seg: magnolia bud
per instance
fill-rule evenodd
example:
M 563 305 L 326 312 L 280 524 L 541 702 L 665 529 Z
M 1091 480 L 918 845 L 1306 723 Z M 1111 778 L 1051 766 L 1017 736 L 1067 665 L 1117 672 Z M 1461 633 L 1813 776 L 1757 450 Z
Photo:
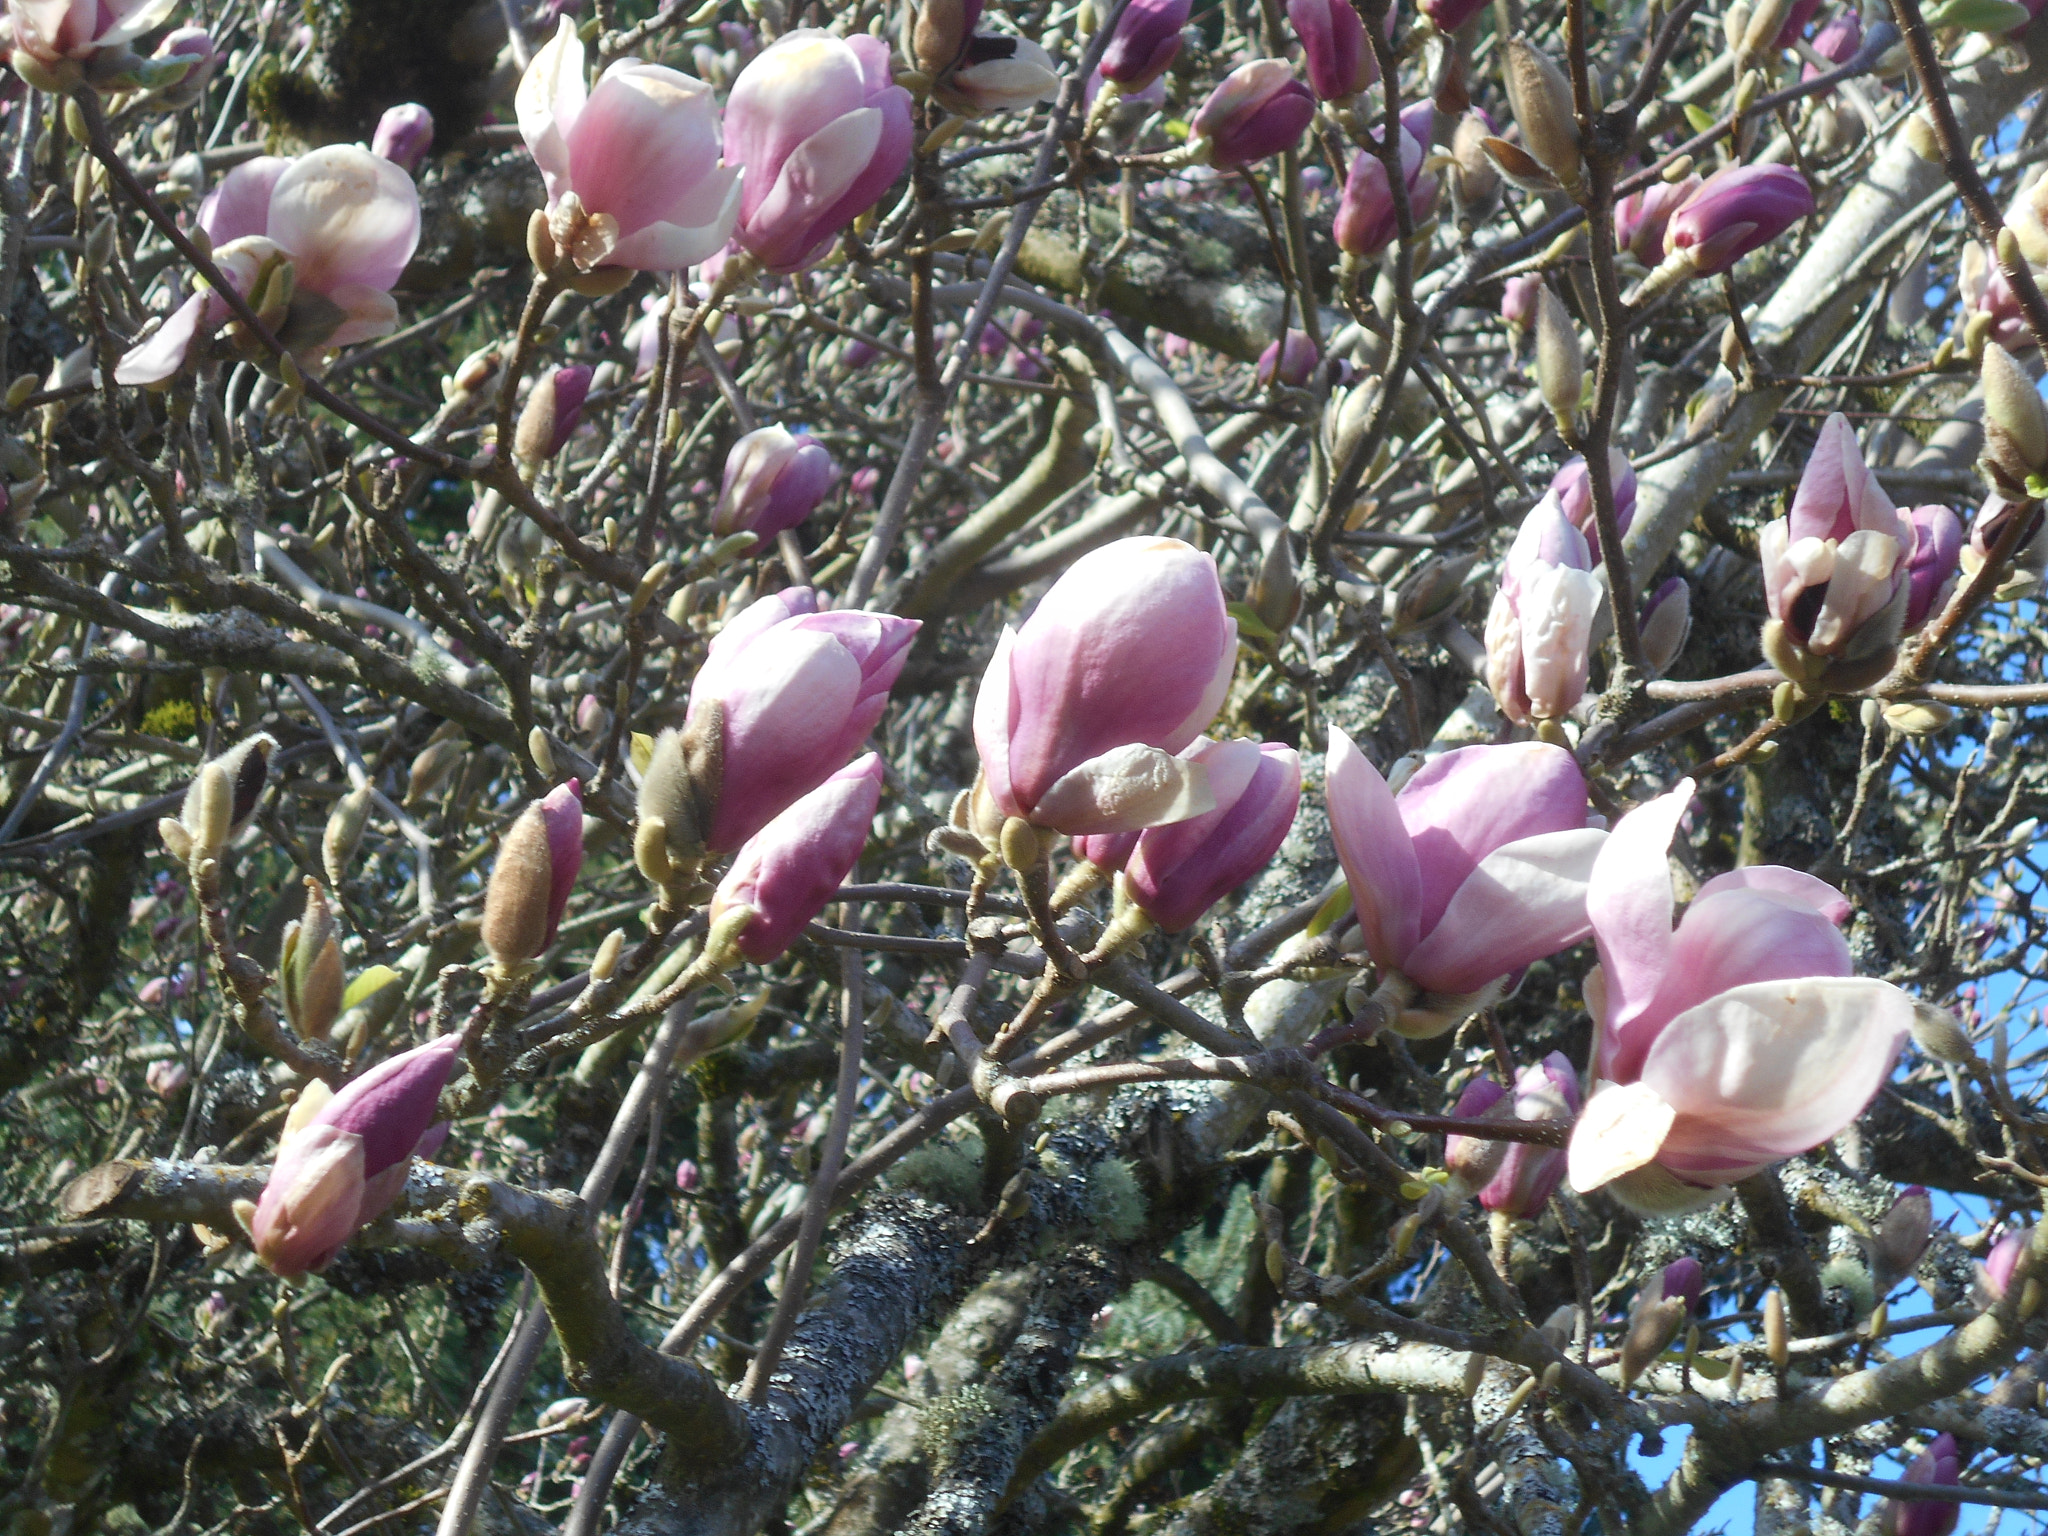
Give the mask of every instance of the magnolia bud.
M 1789 1363 L 1789 1345 L 1785 1301 L 1782 1290 L 1774 1288 L 1766 1294 L 1763 1312 L 1763 1330 L 1767 1356 L 1776 1370 L 1783 1372 Z
M 2027 480 L 2048 468 L 2048 412 L 2032 380 L 2004 348 L 1991 341 L 1984 349 L 1980 374 L 1984 398 L 1985 441 L 1984 458 L 2000 488 L 2018 496 L 2027 495 Z
M 1916 1001 L 1910 1028 L 1914 1040 L 1923 1052 L 1937 1061 L 1961 1065 L 1974 1060 L 1975 1052 L 1967 1033 L 1958 1019 L 1948 1010 L 1923 1001 Z
M 1580 137 L 1569 80 L 1553 61 L 1521 35 L 1509 40 L 1504 68 L 1506 86 L 1513 117 L 1520 130 L 1523 147 L 1568 190 L 1578 183 L 1581 164 Z
M 1546 287 L 1538 295 L 1536 325 L 1536 371 L 1541 395 L 1568 437 L 1584 393 L 1585 363 L 1577 328 L 1555 293 Z
M 322 863 L 330 883 L 337 887 L 343 884 L 347 869 L 355 854 L 366 826 L 373 795 L 372 787 L 366 782 L 342 796 L 331 813 L 323 833 L 322 844 Z
M 217 856 L 224 844 L 252 818 L 266 783 L 269 758 L 277 744 L 270 735 L 261 733 L 247 738 L 203 766 L 188 789 L 180 818 L 191 845 L 187 857 L 199 861 Z
M 553 369 L 535 381 L 515 428 L 513 452 L 521 462 L 534 466 L 556 456 L 567 443 L 579 423 L 592 374 L 590 367 L 575 365 Z
M 306 877 L 306 906 L 302 917 L 286 926 L 282 940 L 279 971 L 286 1018 L 302 1039 L 325 1039 L 341 1007 L 345 986 L 343 959 L 339 945 L 340 930 L 324 889 L 314 878 Z
M 1383 604 L 1388 636 L 1398 638 L 1425 629 L 1449 615 L 1462 602 L 1465 592 L 1464 581 L 1477 559 L 1473 555 L 1453 557 L 1431 557 L 1403 581 L 1387 591 Z
M 413 760 L 410 766 L 405 804 L 411 806 L 422 802 L 437 792 L 467 754 L 465 744 L 459 739 L 450 737 L 430 742 Z
M 486 949 L 500 969 L 510 970 L 535 958 L 553 941 L 582 860 L 582 813 L 578 782 L 573 779 L 526 807 L 505 837 L 487 887 L 481 937 Z
M 1902 1280 L 1912 1274 L 1929 1244 L 1932 1231 L 1932 1203 L 1925 1188 L 1915 1185 L 1903 1191 L 1885 1215 L 1868 1247 L 1871 1274 L 1877 1295 L 1886 1295 Z
M 625 935 L 623 930 L 614 929 L 603 940 L 590 966 L 590 978 L 594 983 L 608 980 L 615 970 L 624 946 Z

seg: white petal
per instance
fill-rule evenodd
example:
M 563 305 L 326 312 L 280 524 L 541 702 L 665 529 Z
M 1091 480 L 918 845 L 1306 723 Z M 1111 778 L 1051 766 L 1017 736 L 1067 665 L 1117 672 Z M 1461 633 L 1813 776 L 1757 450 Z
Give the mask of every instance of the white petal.
M 1216 806 L 1206 767 L 1156 749 L 1133 743 L 1087 760 L 1056 780 L 1032 810 L 1033 822 L 1073 836 L 1123 832 L 1170 824 L 1206 813 Z
M 1623 1085 L 1601 1083 L 1581 1112 L 1568 1147 L 1567 1175 L 1574 1190 L 1585 1194 L 1653 1161 L 1677 1116 L 1677 1109 L 1646 1083 Z

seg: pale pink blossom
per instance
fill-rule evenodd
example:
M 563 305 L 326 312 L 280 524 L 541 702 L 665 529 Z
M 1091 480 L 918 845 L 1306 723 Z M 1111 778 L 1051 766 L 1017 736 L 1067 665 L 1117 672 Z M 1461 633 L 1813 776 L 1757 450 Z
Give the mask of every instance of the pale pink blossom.
M 1677 923 L 1666 851 L 1694 795 L 1688 780 L 1622 818 L 1594 864 L 1587 902 L 1601 963 L 1584 988 L 1596 1025 L 1591 1094 L 1568 1149 L 1570 1179 L 1580 1193 L 1603 1188 L 1630 1208 L 1651 1213 L 1694 1208 L 1725 1197 L 1729 1185 L 1832 1138 L 1858 1116 L 1882 1086 L 1908 1033 L 1914 1002 L 1889 982 L 1857 978 L 1839 928 L 1849 904 L 1835 888 L 1803 872 L 1778 866 L 1744 867 L 1708 880 Z
M 1580 702 L 1587 684 L 1592 620 L 1600 604 L 1602 588 L 1593 574 L 1589 544 L 1565 513 L 1554 490 L 1544 496 L 1528 514 L 1506 558 L 1486 626 L 1487 682 L 1504 715 L 1519 724 L 1563 718 Z
M 1916 542 L 1912 526 L 1903 520 L 1865 461 L 1847 419 L 1837 412 L 1828 417 L 1804 469 L 1788 515 L 1765 526 L 1758 541 L 1770 614 L 1796 643 L 1816 655 L 1854 660 L 1878 653 L 1898 639 L 1909 596 L 1906 565 Z
M 751 914 L 735 943 L 743 954 L 760 963 L 779 957 L 832 897 L 851 872 L 863 848 L 879 802 L 883 771 L 879 759 L 870 752 L 842 769 L 776 816 L 743 846 L 712 898 L 709 915 L 714 924 L 727 912 L 743 909 Z

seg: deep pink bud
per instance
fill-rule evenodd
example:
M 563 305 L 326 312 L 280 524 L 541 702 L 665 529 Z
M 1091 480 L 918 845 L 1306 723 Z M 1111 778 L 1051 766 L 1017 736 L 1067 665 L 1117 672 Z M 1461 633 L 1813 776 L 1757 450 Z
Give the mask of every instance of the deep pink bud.
M 1565 1173 L 1565 1150 L 1531 1143 L 1511 1142 L 1498 1168 L 1478 1193 L 1482 1207 L 1526 1220 L 1542 1212 Z M 1513 1107 L 1515 1120 L 1525 1122 L 1568 1122 L 1581 1107 L 1577 1074 L 1564 1054 L 1554 1051 L 1538 1063 L 1524 1068 L 1517 1076 Z
M 1446 34 L 1455 33 L 1486 5 L 1487 0 L 1420 0 L 1419 8 L 1438 30 Z
M 1191 121 L 1190 143 L 1199 143 L 1204 161 L 1218 171 L 1244 167 L 1296 146 L 1315 114 L 1316 98 L 1282 59 L 1257 59 L 1238 66 L 1216 86 Z
M 684 1159 L 678 1162 L 675 1177 L 675 1183 L 678 1190 L 686 1194 L 695 1190 L 701 1183 L 701 1174 L 698 1164 L 690 1159 Z
M 462 1035 L 452 1034 L 388 1060 L 331 1095 L 317 1082 L 305 1089 L 287 1121 L 276 1162 L 248 1224 L 257 1255 L 274 1273 L 287 1277 L 323 1267 L 352 1233 L 387 1209 L 402 1190 L 412 1157 L 429 1153 L 445 1138 L 446 1126 L 434 1124 L 439 1097 L 461 1053 Z
M 1123 872 L 1123 887 L 1140 910 L 1166 932 L 1180 932 L 1192 926 L 1216 902 L 1264 868 L 1287 835 L 1300 800 L 1301 780 L 1298 754 L 1285 746 L 1241 740 L 1218 742 L 1203 740 L 1192 744 L 1182 756 L 1205 767 L 1216 808 L 1189 819 L 1142 832 Z
M 1405 783 L 1398 797 L 1345 733 L 1332 729 L 1326 792 L 1333 836 L 1344 869 L 1364 948 L 1383 969 L 1400 972 L 1424 992 L 1461 999 L 1582 938 L 1587 933 L 1586 882 L 1606 834 L 1587 826 L 1586 781 L 1569 751 L 1539 742 L 1467 747 L 1433 757 Z M 1438 1033 L 1458 1022 L 1461 1015 L 1396 1020 L 1396 1030 Z
M 1182 30 L 1188 23 L 1192 8 L 1191 0 L 1129 0 L 1101 59 L 1099 75 L 1128 92 L 1142 91 L 1163 75 L 1180 51 Z
M 1928 504 L 1909 509 L 1903 517 L 1911 529 L 1914 543 L 1905 567 L 1909 593 L 1904 628 L 1907 633 L 1915 632 L 1944 607 L 1958 577 L 1963 536 L 1961 521 L 1951 509 L 1939 504 Z
M 821 259 L 842 230 L 869 209 L 903 172 L 913 147 L 912 102 L 907 90 L 893 83 L 887 43 L 863 33 L 844 40 L 822 30 L 804 28 L 786 34 L 748 63 L 733 86 L 724 117 L 726 163 L 746 167 L 735 239 L 772 272 L 792 272 Z
M 1504 283 L 1500 311 L 1502 319 L 1517 330 L 1526 331 L 1532 327 L 1535 321 L 1538 299 L 1543 287 L 1541 277 L 1534 273 L 1507 279 Z
M 1812 39 L 1813 50 L 1836 66 L 1849 62 L 1861 46 L 1863 33 L 1861 17 L 1852 5 L 1837 13 Z M 1802 67 L 1802 81 L 1812 79 L 1825 72 L 1821 67 L 1808 63 Z
M 515 445 L 521 458 L 537 464 L 553 458 L 565 447 L 579 424 L 593 372 L 586 364 L 561 366 L 538 378 L 519 419 Z
M 1661 181 L 1617 201 L 1614 213 L 1615 244 L 1616 252 L 1628 251 L 1646 266 L 1655 266 L 1665 254 L 1665 239 L 1669 218 L 1702 186 L 1702 178 L 1692 173 L 1676 183 Z
M 1374 150 L 1360 150 L 1351 164 L 1334 222 L 1333 235 L 1341 251 L 1362 259 L 1373 259 L 1398 237 L 1397 217 L 1383 162 Z M 1424 168 L 1425 146 L 1404 127 L 1401 134 L 1400 157 L 1412 222 L 1419 227 L 1432 213 L 1439 186 L 1437 175 Z
M 720 498 L 712 518 L 712 530 L 722 537 L 741 531 L 757 534 L 756 553 L 765 548 L 783 531 L 798 526 L 816 509 L 838 476 L 838 469 L 824 445 L 804 432 L 792 433 L 778 425 L 760 428 L 741 437 L 727 455 Z
M 431 148 L 434 136 L 434 122 L 430 111 L 423 105 L 408 102 L 388 108 L 381 116 L 372 138 L 372 152 L 398 165 L 410 173 L 416 170 Z
M 842 767 L 878 722 L 920 623 L 893 615 L 850 610 L 819 613 L 813 590 L 794 587 L 759 600 L 729 622 L 713 642 L 691 689 L 689 709 L 693 726 L 715 702 L 722 713 L 722 778 L 705 844 L 714 852 L 734 852 L 779 813 Z
M 1981 1265 L 1981 1276 L 1987 1288 L 1994 1297 L 2002 1298 L 2031 1240 L 2031 1227 L 2022 1226 L 2008 1229 L 1993 1243 Z
M 759 963 L 778 958 L 833 896 L 851 872 L 863 848 L 879 802 L 883 771 L 879 758 L 870 752 L 842 769 L 774 818 L 742 847 L 712 899 L 709 915 L 714 924 L 725 911 L 744 908 L 753 914 L 736 942 L 741 952 Z
M 1962 1507 L 1960 1503 L 1899 1497 L 1887 1500 L 1880 1517 L 1880 1527 L 1886 1536 L 1948 1536 L 1957 1528 Z M 1910 1464 L 1900 1481 L 1922 1485 L 1959 1487 L 1960 1475 L 1967 1458 L 1953 1435 L 1945 1432 L 1937 1436 Z
M 1307 384 L 1319 361 L 1318 351 L 1304 331 L 1289 328 L 1284 344 L 1279 340 L 1269 343 L 1258 360 L 1254 374 L 1259 384 L 1269 387 L 1276 382 L 1299 388 Z
M 1310 86 L 1318 97 L 1329 102 L 1351 98 L 1378 79 L 1378 63 L 1369 45 L 1362 20 L 1351 0 L 1290 0 L 1286 11 L 1303 48 L 1304 63 Z M 1387 23 L 1391 27 L 1393 19 L 1390 6 Z
M 1228 691 L 1237 660 L 1236 623 L 1228 614 L 1212 557 L 1176 539 L 1135 537 L 1111 543 L 1078 559 L 1055 583 L 1020 629 L 1005 628 L 976 697 L 974 731 L 988 794 L 999 812 L 1074 835 L 1134 831 L 1204 813 L 1214 807 L 1202 766 L 1175 757 L 1212 722 Z
M 1587 540 L 1592 559 L 1597 563 L 1600 557 L 1597 518 L 1589 476 L 1583 455 L 1572 455 L 1554 475 L 1548 489 L 1556 495 L 1566 516 Z M 1637 478 L 1625 454 L 1619 448 L 1609 447 L 1610 482 L 1619 532 L 1626 534 L 1632 523 L 1638 495 Z
M 1668 219 L 1665 242 L 1667 253 L 1688 252 L 1696 274 L 1709 275 L 1729 269 L 1740 259 L 1778 237 L 1799 220 L 1814 213 L 1814 198 L 1804 175 L 1791 167 L 1773 164 L 1730 166 L 1709 177 Z
M 1704 1282 L 1703 1268 L 1696 1259 L 1686 1255 L 1665 1266 L 1662 1277 L 1662 1293 L 1664 1297 L 1683 1301 L 1688 1316 L 1696 1311 Z
M 1452 1133 L 1445 1136 L 1445 1168 L 1459 1180 L 1466 1191 L 1475 1191 L 1489 1184 L 1503 1164 L 1509 1143 L 1480 1136 Z M 1463 1119 L 1503 1118 L 1513 1112 L 1508 1092 L 1497 1080 L 1483 1075 L 1468 1082 L 1451 1110 L 1452 1117 Z

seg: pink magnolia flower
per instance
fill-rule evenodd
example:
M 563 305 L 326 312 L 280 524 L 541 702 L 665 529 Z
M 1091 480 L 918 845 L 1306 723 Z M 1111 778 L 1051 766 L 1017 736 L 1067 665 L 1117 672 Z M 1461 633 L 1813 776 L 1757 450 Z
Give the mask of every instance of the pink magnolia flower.
M 1898 638 L 1908 599 L 1907 566 L 1917 538 L 1912 525 L 1903 520 L 1865 462 L 1847 419 L 1838 412 L 1828 417 L 1806 465 L 1787 517 L 1767 524 L 1759 539 L 1769 613 L 1798 645 L 1817 655 L 1860 659 L 1880 652 Z
M 735 239 L 770 272 L 793 272 L 822 258 L 842 230 L 869 209 L 904 171 L 914 143 L 910 92 L 892 82 L 888 44 L 864 33 L 844 40 L 819 29 L 803 28 L 785 34 L 748 64 L 732 87 L 724 118 L 728 160 L 745 169 Z
M 1487 682 L 1504 715 L 1519 724 L 1562 718 L 1581 701 L 1587 684 L 1592 620 L 1600 604 L 1602 588 L 1593 574 L 1589 544 L 1565 513 L 1555 490 L 1545 495 L 1528 514 L 1506 558 L 1486 626 Z
M 160 1007 L 170 999 L 172 986 L 169 977 L 158 976 L 147 981 L 138 989 L 137 1000 L 147 1007 Z
M 174 61 L 185 66 L 183 76 L 157 90 L 155 100 L 163 106 L 175 110 L 181 110 L 197 104 L 226 55 L 217 48 L 210 33 L 202 27 L 185 26 L 175 29 L 164 37 L 152 53 L 152 62 L 165 67 Z
M 725 626 L 712 643 L 690 692 L 689 711 L 696 718 L 714 704 L 720 709 L 722 780 L 703 843 L 714 852 L 734 852 L 778 814 L 845 764 L 879 721 L 920 622 L 886 614 L 848 610 L 819 613 L 813 590 L 794 587 L 755 602 Z
M 371 144 L 372 152 L 398 165 L 409 173 L 414 172 L 432 147 L 435 129 L 432 114 L 424 105 L 409 102 L 390 107 L 381 116 L 374 132 Z
M 1351 0 L 1290 0 L 1286 11 L 1303 49 L 1304 63 L 1310 86 L 1318 97 L 1326 101 L 1346 101 L 1380 78 L 1377 60 L 1369 44 L 1364 24 Z M 1386 25 L 1391 28 L 1395 19 L 1390 5 Z
M 1666 850 L 1694 796 L 1688 780 L 1621 819 L 1594 865 L 1587 903 L 1601 964 L 1584 986 L 1596 1027 L 1591 1077 L 1595 1086 L 1569 1145 L 1569 1178 L 1580 1193 L 1603 1187 L 1629 1208 L 1649 1214 L 1698 1208 L 1725 1197 L 1729 1185 L 1832 1138 L 1859 1115 L 1880 1088 L 1908 1034 L 1914 1002 L 1895 985 L 1857 977 L 1838 926 L 1849 904 L 1835 888 L 1803 872 L 1774 865 L 1741 868 L 1708 880 L 1676 925 Z
M 1304 386 L 1312 375 L 1319 361 L 1319 353 L 1304 331 L 1290 328 L 1286 333 L 1284 344 L 1279 340 L 1269 343 L 1260 356 L 1255 368 L 1256 382 L 1269 387 L 1276 382 L 1298 388 Z
M 1676 183 L 1660 181 L 1617 201 L 1614 212 L 1615 246 L 1617 253 L 1628 251 L 1646 266 L 1655 266 L 1664 256 L 1666 230 L 1671 216 L 1702 186 L 1702 178 L 1692 173 Z
M 721 493 L 712 518 L 713 532 L 723 537 L 740 531 L 757 534 L 756 552 L 766 548 L 782 531 L 798 526 L 815 510 L 837 478 L 838 468 L 824 446 L 806 433 L 792 433 L 778 425 L 759 428 L 740 437 L 727 456 Z
M 353 145 L 333 145 L 294 159 L 264 156 L 234 167 L 200 205 L 197 221 L 212 241 L 214 262 L 239 291 L 258 300 L 257 307 L 281 342 L 297 356 L 312 361 L 327 350 L 388 334 L 397 328 L 398 309 L 389 292 L 418 247 L 421 207 L 411 178 L 393 163 Z M 230 314 L 225 300 L 204 290 L 193 295 L 159 329 L 120 358 L 114 376 L 121 385 L 161 384 L 183 368 L 192 347 Z M 288 302 L 281 306 L 258 290 L 259 281 L 271 294 L 286 286 L 272 275 L 287 261 L 291 271 Z
M 1182 755 L 1204 766 L 1216 806 L 1202 815 L 1139 833 L 1122 863 L 1123 887 L 1134 904 L 1165 932 L 1180 932 L 1194 925 L 1213 904 L 1265 868 L 1287 835 L 1299 804 L 1302 781 L 1298 754 L 1283 745 L 1242 740 L 1219 742 L 1204 739 L 1192 744 Z
M 1524 1142 L 1487 1143 L 1484 1138 L 1453 1135 L 1446 1138 L 1446 1164 L 1456 1170 L 1457 1162 L 1473 1154 L 1473 1144 L 1505 1149 L 1504 1154 L 1484 1159 L 1480 1165 L 1487 1176 L 1476 1192 L 1483 1207 L 1525 1220 L 1541 1213 L 1565 1173 L 1565 1155 L 1562 1149 Z M 1521 1069 L 1509 1107 L 1514 1120 L 1533 1123 L 1569 1121 L 1581 1106 L 1577 1074 L 1562 1052 L 1552 1052 L 1541 1062 Z M 1473 1086 L 1491 1088 L 1491 1098 L 1475 1100 L 1470 1108 L 1462 1097 L 1455 1112 L 1462 1117 L 1476 1117 L 1510 1096 L 1490 1079 L 1478 1079 Z
M 1236 663 L 1236 622 L 1228 616 L 1212 557 L 1176 539 L 1137 537 L 1113 542 L 1076 560 L 1045 595 L 1021 629 L 1005 628 L 976 697 L 974 728 L 987 793 L 999 812 L 1070 834 L 1126 832 L 1186 819 L 1214 808 L 1202 765 L 1175 757 L 1213 721 L 1227 694 Z
M 1362 945 L 1384 972 L 1402 977 L 1425 996 L 1403 1010 L 1392 1027 L 1419 1039 L 1443 1032 L 1481 1005 L 1476 999 L 1534 961 L 1575 943 L 1587 934 L 1586 883 L 1606 833 L 1587 826 L 1586 782 L 1569 751 L 1538 742 L 1460 748 L 1431 759 L 1396 794 L 1345 733 L 1333 728 L 1327 768 L 1327 798 L 1333 837 L 1348 882 Z
M 176 1097 L 185 1087 L 189 1079 L 189 1070 L 184 1063 L 175 1059 L 164 1059 L 151 1062 L 145 1072 L 145 1082 L 150 1091 L 161 1099 L 168 1100 Z
M 238 1205 L 259 1260 L 282 1278 L 323 1268 L 351 1236 L 389 1207 L 402 1192 L 413 1156 L 431 1156 L 447 1135 L 448 1124 L 434 1121 L 440 1093 L 461 1054 L 462 1038 L 458 1032 L 398 1055 L 332 1093 L 317 1079 L 303 1090 L 287 1119 L 275 1163 L 258 1203 Z
M 1880 1530 L 1887 1536 L 1948 1536 L 1958 1527 L 1962 1506 L 1956 1502 L 1919 1499 L 1902 1496 L 1888 1499 L 1879 1515 Z M 1901 1481 L 1921 1485 L 1954 1487 L 1960 1485 L 1962 1470 L 1968 1458 L 1953 1435 L 1943 1431 L 1918 1454 L 1902 1476 Z
M 2008 1228 L 1992 1245 L 1978 1268 L 1978 1275 L 1984 1289 L 1993 1300 L 2003 1298 L 2031 1241 L 2033 1228 L 2026 1226 Z
M 1181 49 L 1181 31 L 1188 23 L 1192 8 L 1191 0 L 1129 0 L 1101 59 L 1098 74 L 1128 92 L 1141 92 L 1163 76 Z
M 1696 275 L 1709 275 L 1723 271 L 1751 252 L 1777 238 L 1799 220 L 1813 214 L 1815 206 L 1810 186 L 1800 171 L 1780 164 L 1729 166 L 1707 178 L 1668 218 L 1664 245 L 1668 256 L 1683 253 Z
M 1847 63 L 1861 47 L 1863 33 L 1861 17 L 1855 7 L 1849 6 L 1840 11 L 1824 25 L 1811 41 L 1814 50 L 1835 66 Z M 1813 79 L 1828 71 L 1810 62 L 1802 66 L 1801 81 Z
M 1553 476 L 1547 489 L 1557 496 L 1564 512 L 1574 526 L 1586 537 L 1592 557 L 1597 562 L 1600 557 L 1597 519 L 1589 473 L 1583 455 L 1572 455 Z M 1626 534 L 1632 524 L 1638 496 L 1637 478 L 1625 454 L 1619 448 L 1609 447 L 1609 476 L 1619 531 Z
M 163 24 L 175 8 L 176 0 L 8 0 L 6 38 L 8 62 L 27 84 L 52 92 L 66 90 L 82 77 L 81 65 L 103 50 L 111 53 Z
M 1190 122 L 1189 148 L 1207 165 L 1220 171 L 1241 168 L 1296 146 L 1316 113 L 1316 99 L 1283 59 L 1257 59 L 1238 66 L 1216 86 Z
M 1963 541 L 1962 523 L 1954 512 L 1942 504 L 1926 504 L 1910 509 L 1902 515 L 1912 532 L 1912 550 L 1904 565 L 1908 592 L 1903 632 L 1914 633 L 1945 607 L 1958 579 Z
M 752 914 L 736 942 L 742 953 L 760 963 L 778 958 L 833 896 L 851 872 L 865 844 L 879 801 L 882 779 L 881 761 L 871 752 L 843 768 L 779 814 L 743 845 L 712 899 L 709 915 L 714 925 L 726 911 L 744 909 Z
M 706 259 L 727 243 L 741 204 L 740 171 L 719 163 L 718 109 L 708 85 L 674 70 L 627 57 L 611 64 L 593 88 L 586 86 L 584 48 L 573 22 L 563 16 L 555 37 L 534 54 L 518 85 L 515 102 L 519 128 L 545 180 L 550 227 L 557 243 L 583 272 L 602 266 L 672 272 Z
M 1333 225 L 1333 236 L 1341 251 L 1367 261 L 1382 253 L 1399 236 L 1397 217 L 1384 165 L 1375 151 L 1366 148 L 1353 157 Z M 1419 226 L 1432 212 L 1440 183 L 1434 172 L 1426 168 L 1424 145 L 1405 125 L 1401 134 L 1400 159 L 1412 222 Z
M 1038 42 L 1004 33 L 970 35 L 957 65 L 937 82 L 932 95 L 946 108 L 970 116 L 1025 108 L 1058 95 L 1060 77 L 1051 55 Z

